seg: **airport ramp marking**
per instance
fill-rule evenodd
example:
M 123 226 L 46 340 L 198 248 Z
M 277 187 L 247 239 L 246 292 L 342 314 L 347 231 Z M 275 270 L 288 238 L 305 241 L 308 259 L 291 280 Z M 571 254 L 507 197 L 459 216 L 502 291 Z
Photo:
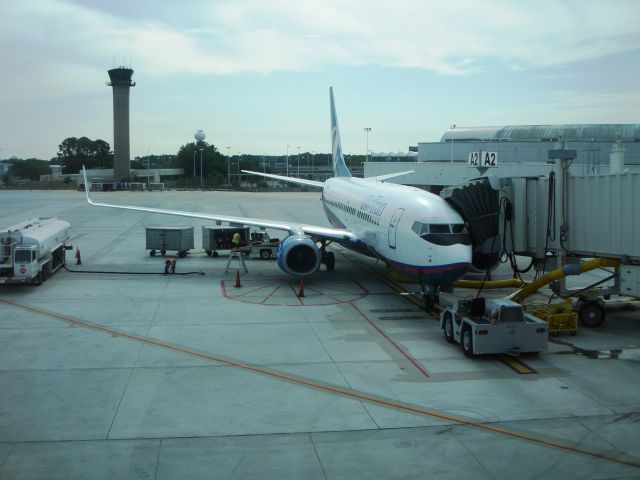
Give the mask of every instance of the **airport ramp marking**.
M 338 281 L 332 278 L 332 283 L 325 281 L 306 280 L 304 288 L 306 297 L 297 297 L 300 286 L 298 282 L 285 279 L 241 280 L 241 288 L 235 288 L 235 280 L 222 279 L 220 284 L 223 297 L 238 302 L 271 306 L 315 307 L 339 304 L 347 304 L 368 297 L 369 291 L 354 279 L 345 278 Z
M 120 337 L 197 357 L 291 383 L 311 388 L 320 391 L 345 397 L 422 416 L 434 418 L 452 423 L 470 427 L 523 441 L 564 451 L 633 467 L 640 468 L 640 462 L 632 459 L 617 457 L 600 452 L 587 450 L 567 444 L 533 435 L 512 430 L 470 419 L 391 399 L 309 379 L 246 363 L 219 355 L 209 354 L 141 335 L 117 330 L 98 324 L 6 299 L 0 299 L 0 303 L 41 315 L 98 331 L 114 337 Z

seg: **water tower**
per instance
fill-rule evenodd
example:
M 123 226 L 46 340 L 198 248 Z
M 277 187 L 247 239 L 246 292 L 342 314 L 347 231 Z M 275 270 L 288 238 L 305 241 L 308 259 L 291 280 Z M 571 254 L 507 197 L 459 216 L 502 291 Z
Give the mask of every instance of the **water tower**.
M 133 69 L 123 67 L 119 67 L 108 71 L 111 80 L 106 85 L 112 86 L 113 94 L 114 144 L 113 142 L 114 154 L 114 181 L 118 182 L 124 178 L 128 178 L 130 173 L 130 150 L 129 127 L 129 94 L 130 88 L 136 85 L 131 79 L 133 74 Z

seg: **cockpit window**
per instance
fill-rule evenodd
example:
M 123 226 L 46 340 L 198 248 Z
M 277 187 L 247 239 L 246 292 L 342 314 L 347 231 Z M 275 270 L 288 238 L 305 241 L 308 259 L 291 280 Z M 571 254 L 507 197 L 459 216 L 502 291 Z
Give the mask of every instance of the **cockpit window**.
M 447 224 L 430 224 L 429 227 L 429 233 L 435 234 L 440 233 L 451 233 L 450 226 Z
M 444 246 L 458 244 L 470 245 L 471 241 L 466 228 L 464 224 L 439 224 L 433 223 L 429 224 L 416 221 L 412 226 L 412 230 L 422 238 L 431 243 Z

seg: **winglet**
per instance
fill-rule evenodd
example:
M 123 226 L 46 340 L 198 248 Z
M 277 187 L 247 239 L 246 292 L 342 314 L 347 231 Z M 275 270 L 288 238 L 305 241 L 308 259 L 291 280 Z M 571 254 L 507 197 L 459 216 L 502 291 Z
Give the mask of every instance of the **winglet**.
M 95 204 L 94 203 L 90 197 L 90 195 L 91 185 L 87 178 L 86 170 L 84 164 L 82 168 L 83 173 L 84 183 L 86 199 L 87 199 L 88 203 L 93 204 Z
M 351 177 L 351 173 L 348 169 L 344 160 L 339 131 L 333 93 L 333 88 L 330 86 L 330 99 L 331 121 L 331 135 L 332 147 L 333 169 L 333 175 L 337 177 Z

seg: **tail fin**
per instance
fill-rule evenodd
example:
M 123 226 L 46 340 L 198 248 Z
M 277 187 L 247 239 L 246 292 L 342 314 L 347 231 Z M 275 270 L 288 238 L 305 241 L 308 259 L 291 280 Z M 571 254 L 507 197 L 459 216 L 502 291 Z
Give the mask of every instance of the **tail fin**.
M 333 158 L 333 175 L 336 177 L 351 177 L 351 174 L 345 163 L 341 143 L 336 111 L 334 102 L 333 89 L 334 88 L 330 87 L 330 98 L 331 120 L 332 160 Z

